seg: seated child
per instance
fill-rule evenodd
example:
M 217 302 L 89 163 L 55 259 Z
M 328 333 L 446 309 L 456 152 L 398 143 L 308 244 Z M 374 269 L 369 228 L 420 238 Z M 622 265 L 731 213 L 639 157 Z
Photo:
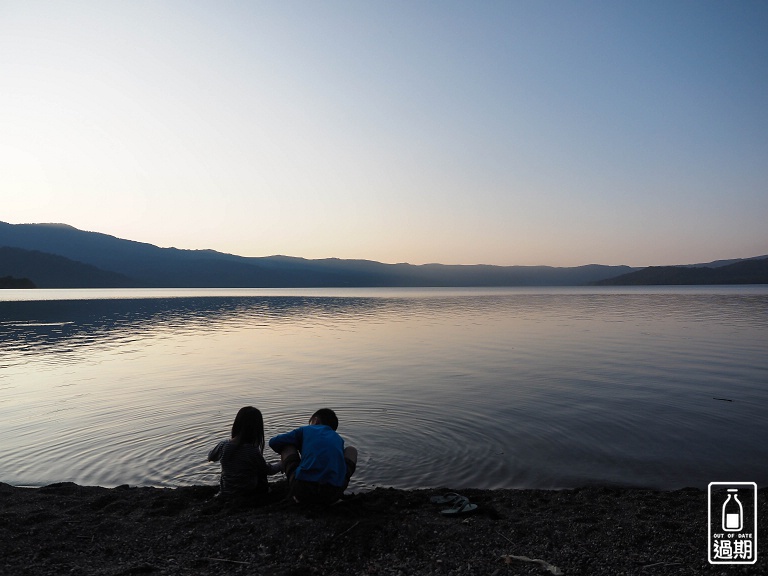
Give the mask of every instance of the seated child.
M 330 504 L 341 498 L 356 467 L 357 451 L 352 447 L 344 447 L 344 440 L 336 432 L 339 420 L 333 410 L 325 408 L 319 410 L 312 415 L 308 425 L 274 437 L 269 441 L 269 445 L 275 452 L 280 453 L 282 466 L 289 480 L 289 494 L 296 502 L 310 504 Z
M 235 496 L 246 497 L 264 495 L 268 492 L 267 475 L 281 471 L 279 464 L 268 465 L 262 455 L 265 443 L 262 413 L 250 405 L 239 410 L 232 426 L 231 438 L 218 443 L 208 454 L 208 461 L 221 461 L 220 496 L 228 497 Z

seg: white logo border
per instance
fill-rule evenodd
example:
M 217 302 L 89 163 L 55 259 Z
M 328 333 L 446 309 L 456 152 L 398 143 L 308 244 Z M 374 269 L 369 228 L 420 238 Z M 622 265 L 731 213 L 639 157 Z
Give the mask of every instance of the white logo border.
M 707 556 L 710 564 L 715 565 L 755 564 L 757 561 L 757 484 L 754 482 L 710 482 L 708 486 L 708 547 Z M 752 533 L 755 546 L 753 560 L 740 560 L 736 561 L 730 560 L 724 561 L 712 559 L 712 552 L 713 548 L 712 537 L 713 532 L 712 527 L 712 486 L 750 486 L 753 490 L 753 511 L 754 509 L 753 520 L 754 524 Z

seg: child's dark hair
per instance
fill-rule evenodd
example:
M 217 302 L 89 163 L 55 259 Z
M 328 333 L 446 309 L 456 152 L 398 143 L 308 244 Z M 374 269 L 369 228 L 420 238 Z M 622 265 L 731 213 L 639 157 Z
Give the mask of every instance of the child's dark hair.
M 238 437 L 240 444 L 257 444 L 263 453 L 265 443 L 263 419 L 261 412 L 256 408 L 252 406 L 246 406 L 239 410 L 232 426 L 232 438 Z
M 338 427 L 338 419 L 334 411 L 328 408 L 322 408 L 314 413 L 311 418 L 318 418 L 321 424 L 326 425 L 330 427 L 335 431 Z

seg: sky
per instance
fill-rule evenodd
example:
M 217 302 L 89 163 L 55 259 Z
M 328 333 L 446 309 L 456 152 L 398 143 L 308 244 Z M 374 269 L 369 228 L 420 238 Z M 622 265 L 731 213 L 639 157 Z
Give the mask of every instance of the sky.
M 413 263 L 577 266 L 590 263 L 639 266 L 695 263 L 768 254 L 768 3 L 761 1 L 660 0 L 354 1 L 72 1 L 0 0 L 0 221 L 15 223 L 55 222 L 165 247 L 215 250 L 246 256 L 288 255 L 309 258 L 332 257 Z

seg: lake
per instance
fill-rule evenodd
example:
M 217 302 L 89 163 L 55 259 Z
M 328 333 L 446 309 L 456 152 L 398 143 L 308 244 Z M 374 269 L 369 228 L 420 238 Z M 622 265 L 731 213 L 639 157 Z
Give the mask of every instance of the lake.
M 477 488 L 566 488 L 594 484 L 663 488 L 704 487 L 711 481 L 751 481 L 768 484 L 768 286 L 716 287 L 446 289 L 187 290 L 7 290 L 0 292 L 0 482 L 33 487 L 66 480 L 87 485 L 175 486 L 218 483 L 219 465 L 206 462 L 207 451 L 227 435 L 240 406 L 255 405 L 264 413 L 267 437 L 304 424 L 315 409 L 327 406 L 337 410 L 340 434 L 361 453 L 352 489 L 365 490 L 375 486 Z M 267 447 L 267 461 L 278 459 Z

